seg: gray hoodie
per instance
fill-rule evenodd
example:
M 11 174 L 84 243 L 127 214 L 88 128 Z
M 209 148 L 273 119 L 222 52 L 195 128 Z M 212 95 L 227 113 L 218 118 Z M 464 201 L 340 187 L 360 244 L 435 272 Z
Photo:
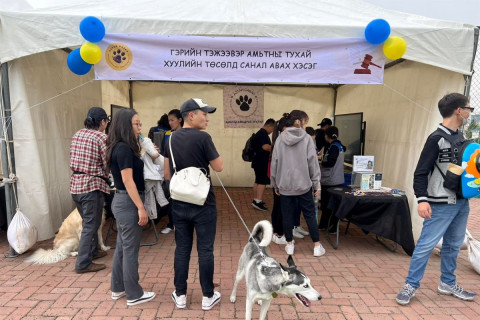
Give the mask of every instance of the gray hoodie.
M 310 190 L 313 186 L 315 190 L 320 189 L 320 170 L 315 147 L 313 139 L 302 128 L 288 127 L 279 136 L 275 143 L 272 156 L 271 169 L 271 182 L 274 189 L 279 191 L 281 195 L 294 196 L 304 194 Z

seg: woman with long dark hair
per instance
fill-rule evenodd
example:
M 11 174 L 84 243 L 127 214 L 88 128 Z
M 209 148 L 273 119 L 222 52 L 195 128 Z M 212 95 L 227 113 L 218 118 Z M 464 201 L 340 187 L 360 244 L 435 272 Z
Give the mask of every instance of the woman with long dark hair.
M 107 163 L 111 170 L 114 180 L 116 190 L 112 205 L 112 210 L 117 223 L 117 241 L 113 261 L 111 285 L 112 299 L 117 300 L 126 295 L 127 305 L 131 306 L 152 300 L 155 296 L 155 292 L 144 292 L 139 283 L 138 266 L 138 258 L 142 229 L 149 221 L 148 216 L 143 203 L 145 186 L 144 185 L 143 168 L 144 164 L 140 157 L 140 151 L 139 136 L 141 132 L 141 123 L 137 112 L 132 109 L 122 109 L 114 116 L 107 140 Z
M 313 198 L 311 193 L 313 188 L 317 197 L 320 192 L 320 171 L 314 142 L 306 132 L 305 129 L 308 122 L 308 116 L 304 111 L 298 110 L 293 110 L 292 112 L 284 114 L 285 122 L 285 128 L 276 141 L 273 151 L 271 167 L 271 177 L 272 185 L 276 192 L 280 197 L 281 209 L 283 216 L 283 223 L 285 236 L 287 243 L 285 249 L 288 255 L 294 254 L 294 247 L 292 230 L 294 222 L 294 213 L 299 206 L 304 215 L 314 246 L 314 256 L 320 256 L 324 254 L 325 250 L 319 241 L 319 233 L 316 221 L 314 203 Z

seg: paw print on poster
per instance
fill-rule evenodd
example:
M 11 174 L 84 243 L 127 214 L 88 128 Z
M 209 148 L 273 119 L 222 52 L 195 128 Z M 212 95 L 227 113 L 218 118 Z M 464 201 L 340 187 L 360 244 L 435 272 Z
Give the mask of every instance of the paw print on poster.
M 240 96 L 237 100 L 236 98 L 236 103 L 240 108 L 241 111 L 248 111 L 252 102 L 252 99 L 247 96 L 249 95 L 243 95 L 245 96 Z
M 119 64 L 124 60 L 126 60 L 125 52 L 123 50 L 119 49 L 115 50 L 113 53 L 112 59 L 114 59 L 112 60 Z

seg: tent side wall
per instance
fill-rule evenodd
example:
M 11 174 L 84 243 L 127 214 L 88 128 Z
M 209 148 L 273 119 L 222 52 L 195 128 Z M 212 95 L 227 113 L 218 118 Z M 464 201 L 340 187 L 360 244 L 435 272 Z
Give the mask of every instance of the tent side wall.
M 211 135 L 224 164 L 224 169 L 220 176 L 225 186 L 248 187 L 254 186 L 254 174 L 249 163 L 242 160 L 241 153 L 246 141 L 252 133 L 257 131 L 261 126 L 253 128 L 224 128 L 223 90 L 226 85 L 208 84 L 162 83 L 140 82 L 133 82 L 133 94 L 134 108 L 138 111 L 143 124 L 142 131 L 145 135 L 151 126 L 155 126 L 161 115 L 175 108 L 180 109 L 181 104 L 190 98 L 201 98 L 210 105 L 217 107 L 217 111 L 209 116 L 210 120 L 207 131 Z M 310 118 L 308 125 L 315 128 L 322 118 L 329 116 L 333 113 L 333 90 L 325 87 L 307 87 L 265 86 L 264 91 L 264 122 L 269 118 L 279 119 L 284 112 L 289 112 L 293 109 L 300 109 L 306 111 Z M 212 180 L 215 185 L 219 185 L 215 176 Z
M 347 85 L 339 88 L 336 114 L 364 112 L 364 120 L 367 124 L 365 150 L 365 155 L 375 155 L 375 171 L 383 173 L 383 185 L 388 187 L 406 190 L 409 201 L 412 219 L 413 231 L 416 240 L 419 236 L 423 220 L 418 215 L 416 209 L 416 199 L 413 192 L 413 174 L 417 164 L 418 158 L 428 135 L 435 129 L 442 120 L 437 107 L 438 100 L 447 93 L 464 91 L 465 80 L 463 75 L 443 69 L 411 61 L 406 61 L 385 70 L 384 84 L 371 86 L 359 85 Z M 340 131 L 340 141 L 342 135 Z
M 65 62 L 68 54 L 60 49 L 26 57 L 9 62 L 9 74 L 16 171 L 18 178 L 18 199 L 21 211 L 26 214 L 37 228 L 40 241 L 52 237 L 66 217 L 74 207 L 69 190 L 69 181 L 71 172 L 69 168 L 69 147 L 73 134 L 82 127 L 87 112 L 90 107 L 101 103 L 101 84 L 94 81 L 92 72 L 85 76 L 76 76 L 69 71 Z

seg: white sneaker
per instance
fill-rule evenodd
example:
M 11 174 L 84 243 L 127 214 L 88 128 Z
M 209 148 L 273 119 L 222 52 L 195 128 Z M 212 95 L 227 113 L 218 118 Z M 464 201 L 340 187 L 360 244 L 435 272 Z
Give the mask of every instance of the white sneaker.
M 314 247 L 314 256 L 319 257 L 325 254 L 326 252 L 323 246 L 321 245 L 323 244 L 319 244 L 319 245 Z
M 294 229 L 292 231 L 293 236 L 297 238 L 304 238 L 304 235 L 297 230 L 297 227 L 294 227 Z
M 117 300 L 121 298 L 126 295 L 126 292 L 124 291 L 120 292 L 111 292 L 111 297 L 113 300 Z
M 285 250 L 288 255 L 293 255 L 294 253 L 294 244 L 292 243 L 293 244 L 288 244 L 285 246 Z
M 153 292 L 144 292 L 142 296 L 140 298 L 132 300 L 127 300 L 127 306 L 131 306 L 139 304 L 150 301 L 157 295 Z
M 284 235 L 280 237 L 275 234 L 273 234 L 272 239 L 273 242 L 280 245 L 281 244 L 287 244 L 287 243 L 286 239 Z
M 295 229 L 300 233 L 305 236 L 308 236 L 309 234 L 309 232 L 304 229 L 300 226 L 293 228 Z
M 216 291 L 215 290 L 213 296 L 209 298 L 204 296 L 202 300 L 202 309 L 205 310 L 209 310 L 213 308 L 221 299 L 221 295 L 220 292 Z
M 160 232 L 163 234 L 167 234 L 171 232 L 172 230 L 172 228 L 167 227 L 165 228 Z
M 173 301 L 175 302 L 176 307 L 180 309 L 184 309 L 186 306 L 186 295 L 182 295 L 178 296 L 176 295 L 176 291 L 174 291 L 171 296 Z

